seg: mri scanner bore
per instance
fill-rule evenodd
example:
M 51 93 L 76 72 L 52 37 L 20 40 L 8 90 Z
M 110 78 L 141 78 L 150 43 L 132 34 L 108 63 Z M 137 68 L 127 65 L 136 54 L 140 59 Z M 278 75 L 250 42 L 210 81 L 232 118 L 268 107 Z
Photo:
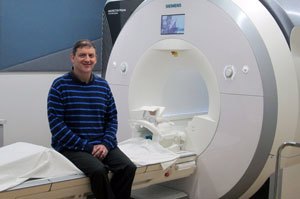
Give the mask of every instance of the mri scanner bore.
M 261 2 L 236 0 L 230 1 L 208 0 L 187 0 L 183 1 L 149 0 L 142 3 L 132 14 L 122 29 L 112 48 L 108 62 L 106 77 L 114 93 L 121 120 L 119 125 L 122 139 L 133 137 L 153 138 L 165 147 L 175 151 L 188 150 L 197 154 L 197 168 L 194 175 L 167 185 L 187 192 L 191 198 L 249 198 L 273 174 L 275 167 L 275 151 L 282 142 L 298 139 L 299 101 L 299 78 L 296 63 L 285 37 L 274 18 Z M 167 30 L 167 16 L 174 21 L 180 21 L 178 31 Z

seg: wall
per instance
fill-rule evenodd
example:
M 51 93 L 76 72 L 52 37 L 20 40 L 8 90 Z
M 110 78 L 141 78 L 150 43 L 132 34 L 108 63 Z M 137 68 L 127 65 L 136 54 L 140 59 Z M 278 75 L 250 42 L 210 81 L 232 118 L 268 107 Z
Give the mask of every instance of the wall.
M 5 145 L 20 141 L 43 145 L 46 146 L 50 146 L 50 136 L 51 136 L 48 125 L 47 114 L 47 96 L 49 88 L 54 78 L 61 74 L 45 74 L 39 73 L 35 74 L 7 73 L 2 73 L 0 76 L 0 89 L 1 93 L 0 104 L 0 118 L 7 120 L 4 126 L 4 145 Z
M 87 38 L 91 40 L 95 40 L 101 38 L 102 12 L 105 1 L 101 0 L 50 0 L 28 0 L 24 1 L 16 0 L 0 0 L 0 70 L 9 72 L 12 68 L 16 71 L 58 71 L 57 65 L 40 64 L 38 67 L 26 65 L 26 69 L 22 67 L 22 64 L 36 59 L 58 53 L 71 47 L 76 40 Z M 63 71 L 67 69 L 63 68 L 65 61 L 58 64 Z
M 54 79 L 70 70 L 71 66 L 69 59 L 70 51 L 74 42 L 80 39 L 89 39 L 95 41 L 99 52 L 101 43 L 102 33 L 102 12 L 105 2 L 104 0 L 28 0 L 24 1 L 16 0 L 0 0 L 0 119 L 8 120 L 4 126 L 4 145 L 20 141 L 49 146 L 51 135 L 48 125 L 47 114 L 47 97 L 50 85 Z

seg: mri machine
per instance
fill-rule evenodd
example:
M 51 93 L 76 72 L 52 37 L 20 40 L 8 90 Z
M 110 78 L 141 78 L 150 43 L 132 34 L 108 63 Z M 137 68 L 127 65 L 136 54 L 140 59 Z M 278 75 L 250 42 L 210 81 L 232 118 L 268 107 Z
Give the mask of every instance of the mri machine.
M 274 172 L 276 151 L 283 141 L 299 141 L 299 107 L 300 27 L 292 18 L 297 18 L 297 13 L 290 9 L 296 7 L 291 4 L 281 4 L 277 1 L 211 0 L 149 0 L 141 3 L 123 26 L 110 51 L 105 76 L 111 86 L 119 112 L 119 134 L 121 141 L 134 137 L 141 137 L 155 141 L 175 152 L 181 154 L 175 163 L 163 169 L 160 164 L 156 164 L 139 167 L 134 184 L 135 189 L 166 181 L 166 185 L 184 191 L 192 198 L 198 199 L 221 198 L 250 198 Z M 29 181 L 8 191 L 0 193 L 7 198 L 56 198 L 68 197 L 65 193 L 72 192 L 77 198 L 84 197 L 89 190 L 87 177 L 80 175 L 64 178 Z M 287 158 L 297 153 L 290 150 L 285 153 L 285 167 L 300 161 L 296 158 Z M 167 19 L 171 19 L 174 28 L 169 28 Z
M 154 0 L 143 2 L 130 17 L 122 29 L 111 51 L 105 78 L 110 82 L 120 114 L 120 128 L 125 136 L 131 136 L 131 129 L 126 118 L 130 118 L 132 124 L 143 116 L 137 117 L 134 111 L 144 106 L 156 106 L 165 108 L 159 119 L 173 122 L 175 129 L 185 132 L 186 135 L 182 149 L 195 152 L 197 156 L 197 169 L 193 177 L 167 184 L 189 193 L 190 198 L 249 198 L 274 173 L 276 149 L 285 141 L 299 141 L 299 25 L 299 20 L 292 21 L 291 16 L 299 19 L 299 13 L 288 9 L 297 8 L 292 1 L 284 5 L 276 1 L 251 1 L 235 0 L 231 1 L 211 0 L 186 0 L 182 1 Z M 166 17 L 172 17 L 177 23 L 177 31 L 167 30 Z M 286 157 L 285 164 L 291 164 L 291 160 Z M 289 154 L 295 153 L 289 150 Z

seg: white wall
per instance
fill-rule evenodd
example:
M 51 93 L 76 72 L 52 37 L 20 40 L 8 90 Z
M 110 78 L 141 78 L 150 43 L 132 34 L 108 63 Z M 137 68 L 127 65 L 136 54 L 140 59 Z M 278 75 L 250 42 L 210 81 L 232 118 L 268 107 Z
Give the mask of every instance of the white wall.
M 36 73 L 0 73 L 0 119 L 8 120 L 4 126 L 4 145 L 14 143 L 19 141 L 32 143 L 50 147 L 51 139 L 51 135 L 48 124 L 47 113 L 47 98 L 48 92 L 53 80 L 62 74 Z

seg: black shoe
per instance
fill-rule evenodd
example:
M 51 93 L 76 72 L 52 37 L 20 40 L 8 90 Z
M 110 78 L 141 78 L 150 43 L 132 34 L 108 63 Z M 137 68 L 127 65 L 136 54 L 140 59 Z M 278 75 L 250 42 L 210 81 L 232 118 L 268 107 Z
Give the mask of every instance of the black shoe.
M 96 199 L 96 197 L 92 194 L 88 194 L 90 195 L 87 195 L 86 199 Z

